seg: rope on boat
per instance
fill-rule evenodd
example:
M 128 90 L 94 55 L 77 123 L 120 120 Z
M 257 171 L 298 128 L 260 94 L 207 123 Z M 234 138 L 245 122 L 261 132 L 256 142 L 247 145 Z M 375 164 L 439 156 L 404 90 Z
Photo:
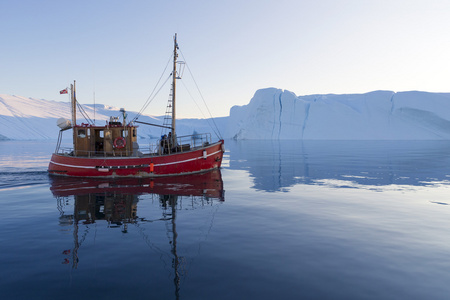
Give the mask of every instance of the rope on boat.
M 193 75 L 185 58 L 181 50 L 179 50 L 186 66 L 193 80 L 199 94 L 205 106 L 214 125 L 214 127 L 209 123 L 209 119 L 206 119 L 209 125 L 213 130 L 216 135 L 219 139 L 222 139 L 220 132 L 216 123 L 203 96 Z M 197 103 L 195 103 L 197 106 L 198 107 Z M 217 133 L 216 131 L 217 129 Z
M 192 100 L 195 104 L 205 120 L 206 120 L 208 124 L 212 129 L 217 137 L 220 139 L 221 139 L 221 137 L 220 132 L 216 132 L 217 127 L 216 125 L 216 129 L 212 126 L 209 120 L 211 119 L 214 123 L 214 118 L 211 117 L 210 119 L 207 118 L 198 104 L 195 100 L 193 96 L 191 94 L 187 87 L 184 83 L 185 82 L 181 81 L 184 87 L 185 87 L 188 94 L 190 96 Z M 215 123 L 214 124 L 215 126 Z
M 180 54 L 183 58 L 185 66 L 187 66 L 189 73 L 193 80 L 199 94 L 209 114 L 209 118 L 206 117 L 201 109 L 185 85 L 183 81 L 181 81 L 185 87 L 189 95 L 192 99 L 204 118 L 205 118 L 208 124 L 213 130 L 216 136 L 220 139 L 222 138 L 220 131 L 210 111 L 194 77 L 187 63 L 181 50 L 179 49 Z M 169 65 L 173 58 L 173 54 L 171 54 L 165 68 L 160 77 L 152 92 L 142 107 L 136 115 L 131 122 L 135 122 L 142 114 L 149 105 L 156 97 L 161 90 L 172 76 L 172 73 L 168 77 L 155 93 L 155 91 L 159 85 L 163 76 L 165 73 Z M 209 122 L 212 121 L 213 125 Z
M 65 131 L 61 129 L 59 132 L 58 138 L 56 146 L 55 153 L 58 153 L 60 148 L 62 137 L 62 132 Z
M 94 123 L 90 117 L 89 117 L 87 113 L 77 100 L 76 99 L 77 108 L 78 106 L 79 110 L 83 116 L 90 125 L 94 125 Z
M 162 88 L 167 82 L 171 76 L 170 74 L 169 76 L 161 86 L 155 94 L 155 92 L 161 80 L 166 72 L 167 68 L 173 57 L 173 54 L 171 54 L 165 68 L 160 77 L 157 83 L 151 93 L 142 107 L 136 115 L 132 120 L 131 122 L 133 122 L 137 120 L 142 114 L 144 111 L 155 98 Z

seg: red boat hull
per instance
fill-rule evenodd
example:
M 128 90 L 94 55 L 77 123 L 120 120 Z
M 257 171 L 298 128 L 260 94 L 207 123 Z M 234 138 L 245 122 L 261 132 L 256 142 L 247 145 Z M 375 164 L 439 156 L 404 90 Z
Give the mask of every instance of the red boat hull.
M 223 139 L 221 141 L 199 149 L 189 151 L 158 156 L 130 157 L 79 157 L 57 154 L 53 154 L 49 165 L 48 172 L 54 175 L 78 177 L 152 177 L 164 176 L 181 175 L 203 172 L 208 170 L 220 168 L 223 155 Z

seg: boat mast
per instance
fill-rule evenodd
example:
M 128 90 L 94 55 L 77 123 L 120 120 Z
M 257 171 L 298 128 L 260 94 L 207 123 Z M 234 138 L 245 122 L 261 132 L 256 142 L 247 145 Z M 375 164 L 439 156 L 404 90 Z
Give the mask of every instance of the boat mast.
M 176 139 L 176 84 L 177 74 L 176 70 L 177 60 L 178 55 L 177 52 L 178 47 L 177 40 L 177 34 L 175 34 L 174 39 L 174 47 L 173 62 L 172 83 L 172 144 L 175 145 Z
M 71 104 L 72 122 L 72 126 L 73 128 L 76 124 L 76 104 L 75 87 L 75 79 L 73 86 L 72 84 L 70 85 L 71 93 Z
M 76 151 L 77 147 L 76 142 L 77 144 L 76 131 L 75 127 L 76 125 L 76 88 L 75 86 L 76 82 L 74 79 L 74 83 L 70 85 L 71 95 L 71 108 L 72 118 L 73 138 L 73 147 L 75 155 L 76 155 Z
M 172 208 L 172 232 L 173 236 L 172 247 L 172 253 L 174 256 L 173 263 L 174 271 L 174 275 L 175 293 L 176 299 L 179 299 L 180 289 L 180 281 L 181 281 L 179 268 L 180 266 L 180 260 L 177 251 L 177 240 L 178 234 L 176 228 L 176 208 L 178 196 L 174 195 L 175 196 L 171 196 L 171 197 L 173 201 L 171 204 Z

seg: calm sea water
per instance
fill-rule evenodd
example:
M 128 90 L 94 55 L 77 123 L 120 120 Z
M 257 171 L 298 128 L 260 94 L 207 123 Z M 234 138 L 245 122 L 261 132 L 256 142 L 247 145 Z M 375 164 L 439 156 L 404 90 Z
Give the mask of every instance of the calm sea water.
M 450 290 L 450 142 L 297 142 L 227 141 L 222 171 L 200 176 L 164 180 L 77 180 L 50 178 L 46 172 L 49 158 L 54 148 L 54 142 L 0 142 L 0 298 L 5 299 L 343 299 L 448 299 Z

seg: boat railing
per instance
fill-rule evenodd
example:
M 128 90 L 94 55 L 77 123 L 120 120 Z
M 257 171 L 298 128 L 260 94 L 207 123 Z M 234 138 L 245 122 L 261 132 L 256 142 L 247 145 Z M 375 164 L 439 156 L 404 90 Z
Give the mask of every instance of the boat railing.
M 104 157 L 102 156 L 109 157 L 137 157 L 141 155 L 141 154 L 143 154 L 138 151 L 130 151 L 126 150 L 116 151 L 107 151 L 99 150 L 95 151 L 81 150 L 77 150 L 76 152 L 76 156 L 89 157 L 87 158 L 94 157 Z M 75 155 L 73 148 L 61 147 L 60 147 L 58 151 L 56 153 L 60 155 L 73 156 Z
M 196 134 L 177 136 L 175 145 L 168 137 L 158 140 L 156 144 L 151 144 L 150 147 L 153 151 L 152 150 L 152 155 L 163 155 L 184 152 L 200 148 L 210 144 L 211 142 L 211 133 L 196 133 Z
M 73 148 L 65 147 L 58 147 L 56 151 L 57 154 L 66 155 L 73 155 Z
M 203 147 L 211 143 L 211 134 L 209 133 L 199 133 L 201 134 L 186 135 L 177 137 L 177 145 L 190 145 L 190 148 L 196 149 L 195 148 Z
M 91 157 L 134 157 L 153 156 L 157 156 L 189 151 L 197 149 L 211 144 L 211 133 L 202 133 L 200 134 L 186 135 L 177 137 L 175 146 L 167 139 L 161 139 L 154 143 L 149 143 L 148 146 L 141 147 L 140 145 L 131 151 L 123 149 L 119 151 L 114 150 L 110 151 L 96 150 L 98 151 L 78 150 L 76 152 L 76 156 Z M 73 148 L 65 147 L 59 147 L 55 153 L 62 155 L 73 156 L 75 155 Z
M 153 144 L 149 146 L 153 149 L 156 149 L 156 151 L 152 152 L 155 155 L 162 155 L 181 152 L 185 152 L 203 147 L 211 143 L 211 133 L 201 133 L 197 134 L 181 136 L 177 136 L 175 146 L 169 138 L 163 138 L 157 141 L 156 145 Z

